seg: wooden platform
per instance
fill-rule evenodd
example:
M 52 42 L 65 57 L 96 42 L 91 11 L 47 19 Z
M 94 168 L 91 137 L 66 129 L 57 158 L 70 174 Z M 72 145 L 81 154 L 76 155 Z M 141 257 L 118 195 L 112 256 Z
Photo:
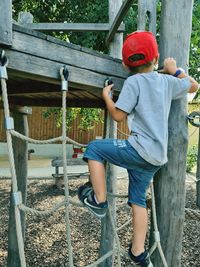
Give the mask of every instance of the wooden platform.
M 115 84 L 115 95 L 120 91 L 127 74 L 123 69 L 121 64 L 121 60 L 113 58 L 95 51 L 71 44 L 32 30 L 27 29 L 17 25 L 13 25 L 13 40 L 12 47 L 5 49 L 6 55 L 9 60 L 8 71 L 8 84 L 9 102 L 15 105 L 32 106 L 61 106 L 61 101 L 60 78 L 59 71 L 62 66 L 67 65 L 69 72 L 69 90 L 67 104 L 70 107 L 104 107 L 104 102 L 102 101 L 101 94 L 104 82 L 107 77 L 111 77 Z

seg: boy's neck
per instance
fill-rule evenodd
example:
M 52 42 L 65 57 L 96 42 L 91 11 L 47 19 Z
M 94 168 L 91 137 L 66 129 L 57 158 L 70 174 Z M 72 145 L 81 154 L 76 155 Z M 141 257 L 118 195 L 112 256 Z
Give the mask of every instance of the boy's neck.
M 154 65 L 152 64 L 151 66 L 147 67 L 145 67 L 138 71 L 140 72 L 137 73 L 148 73 L 154 71 Z

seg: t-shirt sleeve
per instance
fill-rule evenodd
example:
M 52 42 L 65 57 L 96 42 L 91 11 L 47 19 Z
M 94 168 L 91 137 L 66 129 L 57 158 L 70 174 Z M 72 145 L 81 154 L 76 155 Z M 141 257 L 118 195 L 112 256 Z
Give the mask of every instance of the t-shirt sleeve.
M 129 82 L 131 81 L 128 78 L 124 83 L 123 87 L 119 95 L 119 97 L 116 103 L 115 102 L 115 107 L 120 109 L 129 114 L 130 113 L 131 113 L 133 109 L 134 109 L 137 104 L 139 95 L 139 88 L 138 90 L 136 86 L 134 86 L 134 81 Z
M 173 85 L 172 84 L 171 90 L 172 88 L 172 99 L 174 100 L 178 99 L 187 94 L 189 89 L 190 89 L 191 85 L 189 77 L 183 78 L 178 78 L 171 76 L 171 80 Z

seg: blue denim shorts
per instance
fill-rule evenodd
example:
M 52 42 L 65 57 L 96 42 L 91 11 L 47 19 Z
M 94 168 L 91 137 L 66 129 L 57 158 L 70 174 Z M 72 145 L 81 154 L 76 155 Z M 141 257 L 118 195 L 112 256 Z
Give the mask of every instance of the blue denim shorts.
M 146 192 L 156 171 L 161 167 L 159 166 L 155 166 L 144 160 L 131 145 L 128 140 L 112 139 L 102 139 L 100 140 L 95 140 L 90 142 L 84 154 L 83 158 L 85 161 L 90 160 L 94 160 L 103 163 L 108 162 L 113 164 L 127 169 L 128 174 L 129 178 L 128 197 L 128 205 L 135 204 L 146 208 Z

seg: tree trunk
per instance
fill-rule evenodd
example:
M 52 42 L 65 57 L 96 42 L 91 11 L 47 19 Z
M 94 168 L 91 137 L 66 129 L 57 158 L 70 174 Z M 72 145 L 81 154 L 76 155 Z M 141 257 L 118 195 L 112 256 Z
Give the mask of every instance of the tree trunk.
M 199 132 L 198 147 L 198 151 L 197 166 L 196 177 L 197 181 L 196 186 L 196 203 L 199 208 L 200 206 L 200 130 L 199 128 Z
M 185 188 L 186 166 L 186 157 L 188 140 L 187 123 L 186 117 L 187 109 L 186 97 L 181 99 L 173 101 L 172 104 L 169 119 L 169 131 L 168 154 L 168 162 L 156 176 L 155 181 L 156 207 L 157 205 L 158 225 L 161 236 L 161 243 L 169 267 L 177 267 L 181 266 L 181 255 L 184 217 L 185 209 Z M 177 65 L 187 70 L 187 64 L 189 60 L 189 51 L 191 30 L 192 14 L 192 1 L 184 0 L 179 0 L 173 1 L 163 0 L 162 3 L 161 24 L 160 41 L 160 65 L 163 65 L 164 58 L 169 57 L 173 57 L 177 60 Z M 156 251 L 152 258 L 155 267 L 161 267 L 162 265 L 160 257 Z
M 102 221 L 101 228 L 101 234 L 100 249 L 99 256 L 101 257 L 109 251 L 113 249 L 114 234 L 112 228 L 108 212 L 106 216 Z M 107 164 L 106 172 L 107 184 L 107 191 L 112 193 L 116 192 L 116 186 L 117 178 L 116 167 L 111 164 Z M 113 120 L 106 111 L 105 128 L 105 138 L 117 138 L 117 123 L 113 121 Z M 123 34 L 116 34 L 113 41 L 110 45 L 110 55 L 117 58 L 121 58 L 121 51 L 123 39 Z M 118 0 L 114 1 L 113 0 L 109 0 L 109 19 L 111 24 L 122 4 L 122 0 Z M 99 266 L 102 267 L 109 267 L 113 266 L 113 258 L 112 256 L 103 261 Z M 110 209 L 111 207 L 113 217 L 116 218 L 115 201 L 113 198 L 109 203 Z

